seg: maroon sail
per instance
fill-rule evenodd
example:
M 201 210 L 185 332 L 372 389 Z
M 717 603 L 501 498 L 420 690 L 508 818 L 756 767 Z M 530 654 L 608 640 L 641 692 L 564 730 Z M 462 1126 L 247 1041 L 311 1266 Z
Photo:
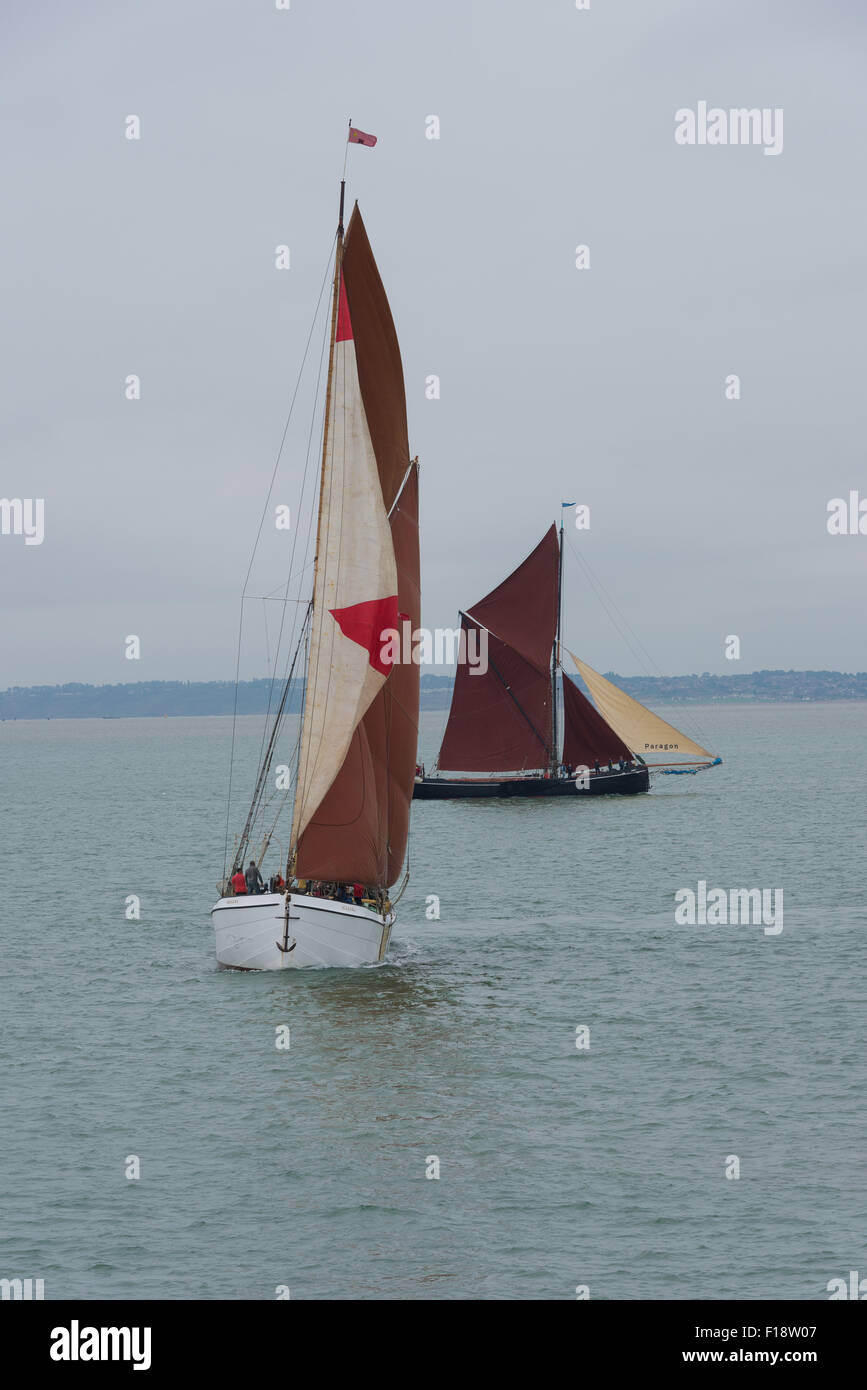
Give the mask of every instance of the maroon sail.
M 556 530 L 553 525 L 524 562 L 505 580 L 462 616 L 463 639 L 470 633 L 479 653 L 487 640 L 487 672 L 459 661 L 449 717 L 437 765 L 442 770 L 500 773 L 546 768 L 554 761 L 551 689 L 551 655 L 556 632 L 559 549 Z
M 371 885 L 392 886 L 399 878 L 405 857 L 416 759 L 419 694 L 419 667 L 409 659 L 394 664 L 387 680 L 356 729 L 348 753 L 332 785 L 298 843 L 297 872 L 302 877 L 338 881 L 356 880 Z M 389 518 L 397 563 L 399 611 L 410 619 L 414 631 L 420 621 L 418 514 L 418 468 L 414 464 Z
M 468 615 L 511 647 L 540 672 L 550 671 L 551 656 L 556 630 L 559 551 L 556 528 L 552 525 L 538 545 L 511 575 L 485 597 L 468 610 Z
M 563 673 L 564 719 L 565 727 L 562 761 L 568 765 L 592 767 L 597 760 L 602 764 L 607 764 L 612 759 L 616 762 L 622 757 L 631 762 L 633 756 L 631 752 L 571 679 Z
M 342 268 L 357 350 L 358 374 L 367 422 L 376 457 L 385 506 L 390 511 L 403 483 L 409 462 L 409 451 L 404 380 L 399 346 L 391 312 L 357 202 L 347 228 L 342 264 Z
M 438 761 L 439 768 L 474 772 L 498 772 L 545 768 L 551 761 L 552 724 L 550 675 L 540 673 L 512 648 L 488 634 L 488 668 L 484 674 L 466 662 L 458 662 L 451 709 Z M 478 626 L 462 614 L 462 628 L 477 644 L 480 640 Z
M 398 880 L 405 857 L 416 759 L 420 669 L 409 659 L 392 665 L 390 673 L 354 731 L 346 756 L 297 843 L 296 872 L 300 877 L 336 881 L 359 881 L 369 886 L 388 887 Z M 420 594 L 418 516 L 418 468 L 409 462 L 403 371 L 392 317 L 357 204 L 347 230 L 342 269 L 356 354 L 359 386 L 390 528 L 397 574 L 397 610 L 409 619 L 413 630 L 420 624 Z

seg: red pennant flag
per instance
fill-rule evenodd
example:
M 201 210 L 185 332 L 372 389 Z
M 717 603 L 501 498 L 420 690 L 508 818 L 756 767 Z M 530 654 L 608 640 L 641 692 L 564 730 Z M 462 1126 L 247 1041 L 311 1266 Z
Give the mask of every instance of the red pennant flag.
M 350 143 L 356 143 L 372 147 L 376 145 L 377 141 L 377 137 L 366 133 L 354 127 L 350 127 L 348 139 Z

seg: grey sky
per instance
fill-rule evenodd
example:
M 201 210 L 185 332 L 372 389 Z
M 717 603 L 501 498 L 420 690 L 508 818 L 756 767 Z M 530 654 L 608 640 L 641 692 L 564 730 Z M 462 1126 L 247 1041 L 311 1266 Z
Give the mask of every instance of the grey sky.
M 349 151 L 349 197 L 358 197 L 397 323 L 406 374 L 411 446 L 422 458 L 423 621 L 441 627 L 495 584 L 531 549 L 568 498 L 591 505 L 592 530 L 573 536 L 663 672 L 866 666 L 864 605 L 867 536 L 829 537 L 826 502 L 867 484 L 865 461 L 865 42 L 867 17 L 860 3 L 593 0 L 585 13 L 570 0 L 330 0 L 297 0 L 283 13 L 269 0 L 119 0 L 6 6 L 3 18 L 2 496 L 45 498 L 45 543 L 0 536 L 0 685 L 231 676 L 240 590 L 333 232 L 347 118 L 380 137 L 376 148 Z M 784 151 L 775 158 L 754 147 L 678 147 L 674 111 L 708 105 L 784 108 Z M 567 641 L 599 669 L 640 670 L 567 557 Z M 299 408 L 274 500 L 295 502 L 309 423 Z M 269 533 L 252 592 L 281 583 L 286 539 Z M 265 672 L 262 642 L 245 648 L 244 675 Z M 742 637 L 742 662 L 723 659 L 728 633 Z M 274 270 L 274 246 L 290 244 L 292 270 Z M 142 377 L 142 400 L 124 400 L 126 374 Z M 141 636 L 142 660 L 124 660 L 123 638 Z M 726 374 L 741 376 L 741 400 L 724 399 Z M 576 244 L 590 244 L 591 269 L 575 270 Z M 441 400 L 425 400 L 427 374 L 441 376 Z M 142 119 L 140 142 L 123 138 L 130 113 Z M 441 139 L 425 139 L 427 115 L 440 117 Z

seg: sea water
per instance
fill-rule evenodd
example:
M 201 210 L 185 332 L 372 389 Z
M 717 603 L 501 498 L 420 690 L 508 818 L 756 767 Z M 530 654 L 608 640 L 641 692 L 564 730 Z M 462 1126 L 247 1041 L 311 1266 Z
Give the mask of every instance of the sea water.
M 252 974 L 218 970 L 209 915 L 223 866 L 231 721 L 224 718 L 8 721 L 0 726 L 2 769 L 3 1201 L 0 1276 L 44 1279 L 46 1298 L 237 1298 L 402 1299 L 612 1299 L 827 1299 L 827 1281 L 867 1267 L 865 1244 L 864 852 L 867 704 L 719 705 L 668 713 L 725 759 L 723 766 L 694 777 L 658 777 L 646 797 L 416 803 L 412 814 L 411 873 L 387 963 L 366 969 Z M 785 925 L 776 935 L 755 924 L 678 925 L 675 895 L 702 882 L 710 889 L 781 890 Z M 260 721 L 239 721 L 231 835 L 241 827 L 261 739 Z M 445 715 L 423 715 L 422 754 L 433 761 Z M 275 829 L 282 853 L 289 830 L 285 816 Z

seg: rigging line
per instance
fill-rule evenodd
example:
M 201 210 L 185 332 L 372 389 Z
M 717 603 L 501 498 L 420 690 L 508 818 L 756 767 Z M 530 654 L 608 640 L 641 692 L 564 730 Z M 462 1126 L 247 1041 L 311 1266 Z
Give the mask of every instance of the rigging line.
M 569 548 L 584 570 L 587 578 L 606 614 L 630 651 L 649 677 L 652 673 L 649 667 L 655 665 L 651 656 L 645 649 L 612 598 L 608 594 L 601 581 L 595 575 L 589 564 L 567 536 Z M 661 671 L 656 667 L 657 674 L 662 675 Z
M 280 722 L 275 725 L 275 733 L 272 737 L 272 743 L 260 769 L 245 827 L 236 850 L 236 859 L 239 853 L 243 854 L 252 838 L 255 826 L 262 811 L 262 803 L 267 791 L 267 772 L 273 753 L 273 742 Z
M 314 405 L 308 437 L 301 493 L 299 500 L 298 525 L 293 529 L 292 548 L 290 552 L 289 567 L 290 575 L 284 586 L 284 608 L 279 630 L 274 665 L 274 671 L 270 687 L 260 748 L 260 758 L 263 751 L 275 686 L 286 613 L 289 590 L 293 577 L 292 573 L 299 534 L 309 471 L 311 446 L 317 413 L 316 408 L 319 399 L 325 346 L 328 338 L 329 316 L 325 314 L 324 319 L 322 348 L 321 348 L 314 395 Z M 284 677 L 294 645 L 298 614 L 296 608 L 286 649 L 287 653 Z M 301 577 L 310 566 L 306 563 L 310 544 L 310 536 L 313 520 L 311 508 L 311 516 L 307 526 L 304 557 L 305 563 L 296 577 Z
M 291 583 L 296 578 L 300 579 L 312 565 L 313 561 L 308 559 L 311 539 L 313 532 L 313 506 L 306 529 L 302 527 L 300 519 L 302 515 L 309 471 L 311 452 L 317 416 L 317 407 L 320 396 L 321 382 L 329 331 L 329 315 L 324 316 L 322 337 L 314 398 L 314 406 L 311 416 L 305 453 L 305 463 L 301 494 L 299 501 L 299 523 L 293 533 L 293 539 L 289 565 L 290 573 L 283 588 L 287 603 Z M 299 571 L 293 575 L 298 538 L 303 528 L 305 532 L 304 563 Z M 287 649 L 287 661 L 294 642 L 295 631 L 294 621 Z M 318 466 L 313 480 L 315 496 L 315 484 L 318 471 Z
M 285 800 L 287 793 L 293 788 L 280 789 L 275 787 L 271 790 L 266 782 L 263 786 L 263 790 L 260 800 L 259 811 L 264 813 L 275 799 L 281 798 Z M 291 772 L 293 765 L 297 763 L 301 735 L 300 722 L 290 751 L 287 765 Z M 287 714 L 291 713 L 293 717 L 298 718 L 298 710 L 292 709 L 294 688 L 291 692 L 281 720 L 281 732 Z M 302 644 L 300 640 L 297 648 L 299 656 Z M 303 686 L 303 677 L 298 677 L 299 681 Z M 293 664 L 293 682 L 295 680 Z
M 310 567 L 309 562 L 293 575 L 291 572 L 287 581 L 282 580 L 264 595 L 248 595 L 247 598 L 252 598 L 263 597 L 269 599 L 275 597 L 280 598 L 283 590 L 296 579 L 300 579 Z M 299 518 L 298 529 L 303 529 L 300 520 L 300 509 L 299 511 Z
M 298 393 L 310 343 L 312 339 L 331 260 L 331 247 L 329 247 L 328 259 L 311 325 L 278 450 L 266 499 L 256 536 L 242 591 L 240 608 L 236 659 L 235 688 L 228 791 L 223 873 L 224 879 L 228 852 L 236 729 L 243 618 L 243 603 L 271 496 L 295 403 Z
M 610 620 L 639 664 L 644 667 L 644 675 L 652 679 L 655 671 L 656 677 L 665 679 L 664 674 L 607 591 L 601 580 L 596 576 L 589 563 L 575 547 L 567 534 L 567 539 L 570 549 L 584 569 L 587 578 Z M 697 742 L 706 742 L 706 736 L 694 719 L 687 715 L 682 722 L 690 726 Z M 620 626 L 615 615 L 618 615 L 627 631 Z M 632 634 L 635 645 L 630 640 L 628 633 Z
M 314 409 L 312 413 L 305 457 L 305 467 L 300 506 L 303 510 L 303 500 L 308 477 L 312 444 L 317 416 L 316 406 L 319 399 L 324 358 L 329 336 L 329 316 L 326 314 L 323 330 L 323 337 L 317 377 Z M 311 502 L 311 511 L 305 531 L 305 544 L 302 568 L 295 577 L 300 578 L 315 564 L 315 560 L 309 559 L 310 549 L 315 533 L 315 523 L 314 519 L 315 507 Z M 284 678 L 288 669 L 289 657 L 294 647 L 298 613 L 296 608 L 286 649 L 287 654 Z M 305 613 L 304 626 L 309 641 L 311 625 L 309 613 Z M 290 559 L 290 570 L 294 561 L 297 538 L 297 533 L 293 538 L 293 547 Z M 313 497 L 315 502 L 316 486 L 319 475 L 318 464 L 313 479 Z M 288 594 L 291 576 L 284 589 L 285 601 L 289 603 Z M 322 435 L 320 431 L 319 441 L 321 454 Z M 309 605 L 312 600 L 299 600 Z M 301 712 L 303 717 L 303 707 Z
M 295 750 L 293 749 L 286 764 L 290 785 L 285 787 L 279 787 L 269 779 L 263 790 L 258 813 L 263 816 L 267 815 L 275 804 L 283 804 L 291 791 L 294 779 L 293 766 L 295 759 Z
M 267 750 L 261 762 L 250 808 L 236 853 L 236 860 L 239 853 L 245 852 L 261 809 L 263 796 L 265 792 L 267 775 L 282 720 L 282 716 L 291 687 L 291 677 L 285 686 Z M 296 662 L 301 648 L 300 639 L 295 657 Z
M 259 763 L 256 782 L 245 828 L 246 839 L 251 838 L 257 821 L 270 800 L 267 777 L 276 749 L 276 744 L 282 729 L 287 712 L 292 708 L 295 690 L 293 677 L 301 649 L 307 622 L 296 647 L 295 657 L 289 677 L 284 685 L 280 703 L 275 719 L 268 747 Z
M 284 596 L 287 601 L 292 580 L 299 534 L 303 528 L 301 523 L 310 465 L 310 448 L 317 415 L 317 406 L 320 394 L 324 349 L 328 337 L 329 317 L 326 313 L 323 317 L 323 335 L 315 386 L 313 407 L 307 445 L 298 512 L 298 522 L 293 531 L 288 569 L 290 574 L 283 587 Z M 264 745 L 277 676 L 279 657 L 285 621 L 285 608 L 280 626 L 272 682 L 270 689 L 260 750 L 260 756 Z M 287 647 L 286 668 L 293 651 L 297 618 L 297 611 L 294 617 Z M 305 561 L 309 552 L 310 530 L 312 523 L 312 508 L 306 532 Z M 331 252 L 329 248 L 329 260 L 326 267 L 326 281 L 330 272 Z M 317 306 L 318 313 L 325 284 L 324 280 Z M 306 562 L 298 576 L 299 578 L 307 570 Z
M 275 789 L 270 793 L 261 807 L 261 815 L 263 822 L 272 811 L 276 802 L 276 810 L 271 821 L 270 827 L 265 830 L 264 843 L 270 844 L 289 797 L 294 790 L 294 779 L 292 773 L 292 768 L 297 753 L 298 741 L 290 757 L 287 765 L 290 775 L 290 786 L 284 789 Z

